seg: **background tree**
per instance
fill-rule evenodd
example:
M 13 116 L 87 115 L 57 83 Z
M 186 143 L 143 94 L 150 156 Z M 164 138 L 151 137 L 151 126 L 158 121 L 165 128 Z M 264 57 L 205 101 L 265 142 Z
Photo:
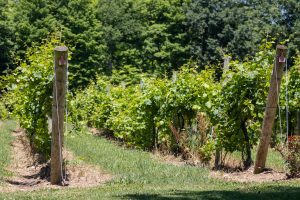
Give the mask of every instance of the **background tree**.
M 142 52 L 142 45 L 141 34 L 144 28 L 141 20 L 140 15 L 137 10 L 135 5 L 135 1 L 129 0 L 122 1 L 112 0 L 99 0 L 97 8 L 97 18 L 103 25 L 104 38 L 106 47 L 105 52 L 106 58 L 105 65 L 105 69 L 106 74 L 111 75 L 113 70 L 120 69 L 123 67 L 121 66 L 130 65 L 142 69 L 142 62 L 141 58 Z
M 152 0 L 150 1 L 142 1 L 136 2 L 140 8 L 141 16 L 143 20 L 143 24 L 145 28 L 142 34 L 143 38 L 143 59 L 145 68 L 151 71 L 157 71 L 160 75 L 177 69 L 182 65 L 187 62 L 188 58 L 186 54 L 188 46 L 187 45 L 186 25 L 184 24 L 185 18 L 184 8 L 189 1 L 185 0 Z
M 172 70 L 176 70 L 190 60 L 197 62 L 201 70 L 205 65 L 214 64 L 216 69 L 223 60 L 224 54 L 231 54 L 234 59 L 242 60 L 247 57 L 255 55 L 263 38 L 270 37 L 276 37 L 278 41 L 289 39 L 290 57 L 289 62 L 293 64 L 293 57 L 299 47 L 299 3 L 295 0 L 278 1 L 256 0 L 247 1 L 243 0 L 230 0 L 226 1 L 216 0 L 211 1 L 197 0 L 126 0 L 122 1 L 112 0 L 68 0 L 64 1 L 52 0 L 24 0 L 20 1 L 8 0 L 1 0 L 0 19 L 1 32 L 0 41 L 0 46 L 3 51 L 0 59 L 1 73 L 9 66 L 16 67 L 10 56 L 12 55 L 24 58 L 26 49 L 35 43 L 39 43 L 52 32 L 61 32 L 61 41 L 65 41 L 73 53 L 70 71 L 70 80 L 71 88 L 84 87 L 99 74 L 112 75 L 112 71 L 121 69 L 125 66 L 129 66 L 145 72 L 154 73 L 160 76 L 170 75 Z
M 11 55 L 13 52 L 12 31 L 9 25 L 9 23 L 6 12 L 8 1 L 9 0 L 0 0 L 0 53 L 0 76 L 6 68 L 12 64 L 11 57 L 12 59 Z
M 73 68 L 70 68 L 71 74 L 70 79 L 71 87 L 84 85 L 94 78 L 95 74 L 104 71 L 103 66 L 105 59 L 104 48 L 105 50 L 105 45 L 102 39 L 103 33 L 101 29 L 101 24 L 97 21 L 95 13 L 95 2 L 91 0 L 69 0 L 65 1 L 33 0 L 27 0 L 25 1 L 10 1 L 9 7 L 14 30 L 16 37 L 15 42 L 17 55 L 24 57 L 26 49 L 36 42 L 41 42 L 43 38 L 47 38 L 49 33 L 56 32 L 61 34 L 61 41 L 66 41 L 67 45 L 71 47 L 71 50 L 74 50 L 73 58 L 70 64 Z
M 240 1 L 230 0 L 225 2 L 220 0 L 207 1 L 201 0 L 192 0 L 191 4 L 187 8 L 186 13 L 190 39 L 190 53 L 200 66 L 204 66 L 208 63 L 217 64 L 222 61 L 224 54 L 230 53 L 234 58 L 243 59 L 247 56 L 253 56 L 258 51 L 261 40 L 269 36 L 276 36 L 276 38 L 281 39 L 287 37 L 285 28 L 281 23 L 282 16 L 278 4 L 267 1 Z

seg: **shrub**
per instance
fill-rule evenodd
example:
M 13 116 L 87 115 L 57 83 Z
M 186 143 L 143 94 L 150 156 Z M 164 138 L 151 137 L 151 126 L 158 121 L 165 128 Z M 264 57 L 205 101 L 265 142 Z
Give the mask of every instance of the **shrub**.
M 99 76 L 96 81 L 91 83 L 87 88 L 83 90 L 79 90 L 76 92 L 76 96 L 72 98 L 69 104 L 70 119 L 74 128 L 74 130 L 78 131 L 84 126 L 94 127 L 99 128 L 104 128 L 107 120 L 110 114 L 112 108 L 111 105 L 111 100 L 108 94 L 108 90 L 109 82 L 104 79 L 106 78 Z
M 50 135 L 48 131 L 48 116 L 51 116 L 51 111 L 53 76 L 53 50 L 58 41 L 52 37 L 46 40 L 45 40 L 43 44 L 39 46 L 35 46 L 29 49 L 26 53 L 26 59 L 20 62 L 19 66 L 9 75 L 3 78 L 3 80 L 6 84 L 5 93 L 3 98 L 8 105 L 12 110 L 12 114 L 20 121 L 20 125 L 25 129 L 30 140 L 31 146 L 34 150 L 43 154 L 47 159 L 50 155 L 50 150 L 51 144 Z
M 257 53 L 252 60 L 247 60 L 243 62 L 233 61 L 230 64 L 231 69 L 225 72 L 221 80 L 222 85 L 214 105 L 215 111 L 211 114 L 214 124 L 218 130 L 217 132 L 218 144 L 227 151 L 231 152 L 236 151 L 242 152 L 245 167 L 249 167 L 251 164 L 251 149 L 258 141 L 263 114 L 263 109 L 265 105 L 265 100 L 267 95 L 268 87 L 273 61 L 273 51 L 269 51 L 270 45 L 267 48 Z
M 4 103 L 2 102 L 0 102 L 0 119 L 3 119 L 1 120 L 6 119 L 7 119 L 9 115 L 9 113 Z
M 71 112 L 73 124 L 92 126 L 101 129 L 107 129 L 113 131 L 115 136 L 125 141 L 128 145 L 149 150 L 159 147 L 175 150 L 178 146 L 182 149 L 190 149 L 197 153 L 199 147 L 206 142 L 199 140 L 197 129 L 196 115 L 199 110 L 209 110 L 211 105 L 210 100 L 214 94 L 214 86 L 213 71 L 207 70 L 198 73 L 194 65 L 185 65 L 178 73 L 178 79 L 172 81 L 166 78 L 159 78 L 142 76 L 142 81 L 139 85 L 132 82 L 125 82 L 125 84 L 116 85 L 112 85 L 103 77 L 99 77 L 97 82 L 93 83 L 84 90 L 77 91 L 77 95 L 71 102 Z M 186 125 L 181 126 L 180 122 Z M 107 91 L 108 85 L 110 89 Z M 111 80 L 115 83 L 115 80 Z M 183 118 L 183 121 L 179 121 Z
M 300 136 L 290 136 L 288 140 L 289 140 L 288 146 L 288 150 L 286 158 L 287 166 L 289 170 L 288 176 L 291 177 L 300 177 Z
M 199 157 L 201 161 L 205 164 L 208 164 L 211 159 L 215 149 L 215 142 L 212 138 L 208 139 L 204 145 L 199 148 Z
M 114 135 L 118 138 L 122 139 L 126 141 L 128 145 L 139 147 L 146 147 L 148 142 L 151 139 L 145 135 L 148 127 L 146 125 L 145 121 L 139 112 L 137 108 L 141 101 L 141 95 L 138 87 L 134 86 L 129 86 L 125 88 L 121 85 L 116 87 L 111 88 L 112 109 L 108 120 L 105 126 L 111 130 L 114 131 Z
M 300 136 L 294 135 L 296 136 L 289 136 L 288 141 L 288 146 L 286 147 L 279 145 L 276 147 L 276 150 L 279 151 L 285 161 L 287 165 L 288 170 L 287 175 L 290 178 L 300 177 Z

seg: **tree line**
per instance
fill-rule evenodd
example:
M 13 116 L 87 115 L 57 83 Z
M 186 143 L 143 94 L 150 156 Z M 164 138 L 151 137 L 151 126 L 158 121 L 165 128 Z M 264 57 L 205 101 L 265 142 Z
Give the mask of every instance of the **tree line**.
M 279 41 L 286 40 L 290 50 L 289 54 L 292 59 L 299 47 L 300 13 L 300 3 L 296 0 L 275 0 L 271 1 L 263 0 L 213 0 L 209 1 L 203 0 L 70 0 L 61 1 L 57 0 L 0 0 L 0 73 L 16 68 L 18 62 L 17 58 L 22 59 L 26 57 L 26 50 L 36 43 L 40 43 L 52 33 L 57 34 L 61 41 L 68 45 L 72 52 L 72 59 L 70 63 L 70 83 L 72 88 L 86 86 L 91 80 L 95 80 L 96 74 L 112 75 L 113 71 L 129 67 L 144 72 L 148 72 L 162 77 L 171 75 L 171 71 L 176 70 L 185 63 L 192 61 L 198 65 L 200 70 L 209 65 L 217 70 L 225 55 L 230 55 L 235 59 L 241 60 L 255 55 L 263 38 L 275 38 Z M 293 62 L 290 58 L 289 62 Z

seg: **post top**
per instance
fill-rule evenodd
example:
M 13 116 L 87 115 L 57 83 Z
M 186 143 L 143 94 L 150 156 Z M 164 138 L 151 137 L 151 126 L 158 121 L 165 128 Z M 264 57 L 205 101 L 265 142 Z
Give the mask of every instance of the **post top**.
M 65 46 L 56 46 L 54 50 L 55 51 L 63 52 L 68 51 L 68 48 Z
M 288 48 L 284 45 L 277 45 L 276 48 L 279 49 L 286 50 Z

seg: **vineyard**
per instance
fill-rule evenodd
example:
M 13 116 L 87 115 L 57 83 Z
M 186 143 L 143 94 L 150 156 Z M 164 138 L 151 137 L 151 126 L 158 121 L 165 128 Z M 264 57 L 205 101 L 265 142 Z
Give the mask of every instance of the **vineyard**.
M 2 148 L 0 152 L 0 198 L 7 199 L 204 199 L 257 199 L 257 195 L 263 199 L 299 199 L 300 157 L 300 62 L 298 30 L 299 24 L 299 3 L 293 0 L 275 3 L 250 1 L 209 2 L 197 0 L 143 0 L 135 1 L 77 0 L 61 2 L 26 0 L 18 2 L 7 0 L 0 0 L 0 45 L 1 49 L 0 64 L 0 128 Z M 264 10 L 265 18 L 260 17 Z

